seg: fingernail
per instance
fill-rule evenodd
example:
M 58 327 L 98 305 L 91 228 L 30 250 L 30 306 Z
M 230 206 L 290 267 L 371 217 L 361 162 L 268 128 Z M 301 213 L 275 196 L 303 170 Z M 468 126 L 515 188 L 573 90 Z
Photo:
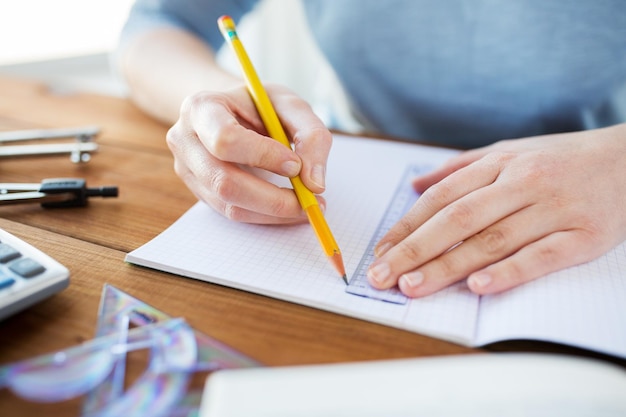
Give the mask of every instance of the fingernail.
M 480 288 L 484 288 L 490 284 L 492 280 L 491 276 L 485 273 L 479 273 L 471 276 L 470 276 L 468 280 L 470 285 L 473 286 Z
M 389 242 L 386 242 L 376 247 L 374 251 L 375 256 L 378 257 L 379 257 L 385 254 L 392 246 L 393 245 Z
M 402 275 L 400 279 L 400 283 L 405 285 L 409 287 L 410 288 L 414 288 L 420 285 L 421 285 L 424 280 L 424 276 L 422 272 L 418 271 L 414 272 L 413 272 Z
M 299 174 L 300 168 L 300 164 L 297 162 L 292 160 L 288 160 L 283 163 L 282 168 L 284 173 L 289 177 L 294 177 Z
M 324 166 L 320 165 L 314 165 L 311 171 L 311 179 L 317 186 L 321 188 L 325 188 L 325 170 Z
M 388 277 L 390 273 L 390 269 L 388 264 L 383 262 L 375 265 L 369 268 L 367 274 L 368 278 L 379 284 L 383 284 Z

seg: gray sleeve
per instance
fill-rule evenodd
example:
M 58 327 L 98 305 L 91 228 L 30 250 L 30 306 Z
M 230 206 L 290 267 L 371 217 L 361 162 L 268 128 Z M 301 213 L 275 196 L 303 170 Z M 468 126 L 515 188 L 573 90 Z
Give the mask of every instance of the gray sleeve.
M 122 49 L 128 41 L 137 35 L 148 30 L 160 27 L 173 27 L 183 29 L 199 37 L 217 51 L 224 41 L 217 26 L 217 19 L 223 15 L 230 15 L 236 22 L 254 7 L 258 0 L 136 0 L 130 11 L 126 22 L 120 35 L 118 49 Z

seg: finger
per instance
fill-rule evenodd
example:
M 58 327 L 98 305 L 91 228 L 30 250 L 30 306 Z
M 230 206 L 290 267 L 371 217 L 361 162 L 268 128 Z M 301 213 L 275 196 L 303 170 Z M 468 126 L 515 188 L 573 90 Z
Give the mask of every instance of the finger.
M 272 98 L 284 129 L 293 142 L 295 152 L 299 155 L 302 162 L 302 168 L 300 172 L 300 176 L 305 185 L 314 193 L 322 193 L 325 188 L 325 180 L 327 160 L 332 144 L 332 136 L 330 132 L 313 111 L 308 103 L 293 94 L 284 94 Z
M 177 173 L 200 200 L 204 201 L 226 217 L 242 222 L 261 223 L 297 223 L 306 218 L 292 189 L 280 187 L 246 171 L 234 164 L 226 163 L 215 158 L 206 150 L 198 139 L 184 141 L 184 159 L 176 158 L 175 169 Z
M 281 225 L 306 223 L 309 220 L 303 210 L 298 211 L 299 215 L 296 217 L 286 217 L 270 215 L 241 207 L 234 204 L 226 202 L 210 194 L 203 200 L 216 211 L 225 217 L 231 220 L 243 223 L 274 225 Z M 320 198 L 320 206 L 325 207 L 325 201 Z M 285 189 L 281 191 L 291 192 L 291 190 Z
M 193 177 L 198 184 L 197 188 L 204 190 L 212 190 L 208 195 L 208 201 L 215 201 L 214 206 L 227 218 L 242 222 L 258 222 L 260 218 L 270 218 L 277 219 L 270 221 L 264 220 L 263 223 L 284 223 L 297 221 L 303 219 L 304 213 L 292 189 L 280 187 L 253 175 L 232 165 L 214 164 L 211 169 Z M 257 213 L 257 216 L 249 216 L 248 212 Z M 218 201 L 220 207 L 216 207 Z
M 375 248 L 375 253 L 378 257 L 382 256 L 390 249 L 405 239 L 425 223 L 454 202 L 479 189 L 494 183 L 500 172 L 499 165 L 486 160 L 481 161 L 454 172 L 431 187 L 420 196 L 409 212 L 380 239 Z M 470 220 L 466 220 L 463 212 L 468 204 L 463 204 L 448 208 L 446 217 L 453 217 L 462 225 Z M 462 239 L 450 242 L 448 247 Z M 485 204 L 482 200 L 477 204 Z M 445 230 L 451 228 L 443 226 Z M 470 208 L 466 209 L 471 212 Z
M 251 181 L 247 178 L 236 179 L 240 174 L 236 174 L 227 174 L 224 178 L 232 179 L 233 183 L 222 185 L 218 194 L 209 191 L 204 180 L 192 175 L 180 175 L 183 180 L 196 196 L 226 218 L 239 222 L 261 224 L 294 224 L 306 222 L 307 218 L 296 199 L 293 206 L 289 204 L 290 209 L 286 209 L 287 205 L 283 205 L 282 200 L 292 202 L 294 191 L 287 188 L 282 188 L 269 184 L 273 189 L 264 193 L 259 199 L 255 200 L 253 195 L 244 193 L 239 196 L 224 190 L 233 189 L 232 184 L 236 187 L 238 182 Z M 272 205 L 271 200 L 280 200 L 281 203 Z M 320 197 L 320 205 L 325 206 L 325 201 Z M 261 189 L 257 187 L 255 191 Z
M 586 262 L 596 258 L 607 250 L 592 239 L 587 233 L 576 230 L 570 230 L 550 234 L 539 240 L 524 247 L 514 254 L 484 269 L 475 272 L 468 277 L 468 286 L 470 290 L 478 294 L 491 294 L 504 291 L 533 280 L 550 273 L 570 266 Z
M 424 193 L 429 187 L 439 182 L 456 171 L 467 166 L 483 157 L 488 151 L 481 149 L 466 151 L 456 156 L 449 159 L 440 167 L 436 169 L 413 179 L 412 184 L 417 193 Z
M 368 271 L 368 277 L 372 285 L 377 288 L 388 288 L 396 284 L 401 275 L 418 268 L 448 251 L 454 246 L 510 215 L 525 207 L 525 197 L 520 193 L 513 193 L 512 197 L 508 196 L 506 185 L 495 184 L 479 189 L 465 196 L 449 205 L 440 211 L 418 228 L 413 228 L 413 232 L 373 262 Z
M 258 113 L 253 113 L 254 108 L 249 97 L 240 98 L 235 94 L 227 93 L 208 93 L 192 96 L 192 104 L 184 104 L 183 108 L 189 108 L 189 120 L 199 139 L 212 155 L 220 160 L 265 169 L 276 174 L 291 177 L 299 174 L 301 167 L 300 158 L 289 148 L 266 135 L 265 130 L 259 123 Z
M 539 206 L 530 206 L 511 215 L 465 240 L 451 250 L 411 271 L 400 276 L 398 284 L 402 292 L 411 297 L 419 297 L 431 294 L 456 282 L 465 278 L 471 273 L 503 259 L 511 255 L 520 248 L 538 240 L 546 235 L 546 230 L 557 230 L 560 226 L 561 221 L 555 212 L 545 212 L 540 210 Z

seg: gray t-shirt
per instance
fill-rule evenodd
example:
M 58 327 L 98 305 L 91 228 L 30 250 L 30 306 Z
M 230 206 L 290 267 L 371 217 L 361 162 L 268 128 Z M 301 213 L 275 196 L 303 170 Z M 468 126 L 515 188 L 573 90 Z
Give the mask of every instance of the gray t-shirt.
M 625 122 L 626 113 L 626 7 L 622 0 L 528 0 L 522 1 L 476 0 L 302 0 L 308 22 L 314 37 L 339 78 L 355 113 L 366 120 L 373 130 L 390 135 L 468 148 L 484 145 L 502 139 L 587 129 Z M 224 43 L 214 21 L 221 15 L 229 14 L 236 20 L 254 7 L 254 0 L 137 0 L 123 33 L 122 43 L 135 33 L 159 25 L 174 25 L 192 31 L 216 49 Z

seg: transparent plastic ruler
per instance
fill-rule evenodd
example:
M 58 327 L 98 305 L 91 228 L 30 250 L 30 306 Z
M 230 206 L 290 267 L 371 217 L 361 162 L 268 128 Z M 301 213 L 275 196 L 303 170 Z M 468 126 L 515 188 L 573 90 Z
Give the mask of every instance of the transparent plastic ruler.
M 429 171 L 433 168 L 421 165 L 410 165 L 406 170 L 394 195 L 364 254 L 357 268 L 346 289 L 348 293 L 360 296 L 398 304 L 405 304 L 408 298 L 396 287 L 386 290 L 378 290 L 372 287 L 368 282 L 366 274 L 369 266 L 374 260 L 374 248 L 377 243 L 385 234 L 412 206 L 417 200 L 419 195 L 412 187 L 411 180 L 416 176 Z

